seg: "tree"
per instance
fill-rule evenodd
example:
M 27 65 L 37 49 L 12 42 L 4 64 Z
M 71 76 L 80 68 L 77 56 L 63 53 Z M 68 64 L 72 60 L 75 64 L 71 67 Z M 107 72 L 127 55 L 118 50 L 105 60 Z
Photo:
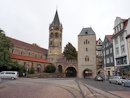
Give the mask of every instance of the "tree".
M 20 70 L 20 65 L 15 61 L 11 60 L 11 54 L 10 49 L 13 48 L 13 43 L 11 43 L 11 42 L 8 38 L 8 36 L 7 38 L 3 30 L 0 30 L 0 71 L 7 70 L 18 70 L 16 71 Z
M 64 49 L 64 53 L 63 51 L 65 57 L 66 57 L 67 60 L 77 60 L 77 52 L 74 46 L 70 43 L 68 43 Z
M 53 65 L 47 65 L 45 68 L 45 72 L 50 73 L 54 73 L 56 69 L 57 68 Z
M 35 43 L 34 43 L 31 45 L 39 47 L 40 46 Z
M 10 61 L 11 64 L 11 57 L 10 59 L 11 54 L 9 50 L 9 49 L 13 48 L 13 44 L 11 42 L 5 35 L 3 30 L 0 30 L 0 66 L 3 67 L 10 67 L 8 65 Z

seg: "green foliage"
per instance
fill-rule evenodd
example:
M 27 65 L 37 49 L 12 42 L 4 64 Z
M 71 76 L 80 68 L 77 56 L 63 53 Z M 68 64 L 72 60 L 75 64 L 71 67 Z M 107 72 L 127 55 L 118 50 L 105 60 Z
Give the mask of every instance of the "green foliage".
M 47 65 L 45 68 L 45 72 L 48 73 L 54 73 L 56 69 L 57 68 L 53 65 Z
M 9 49 L 13 48 L 13 44 L 11 42 L 5 35 L 3 30 L 0 30 L 0 67 L 3 67 L 1 66 L 9 68 L 7 67 L 9 67 L 8 64 L 11 63 L 12 63 L 11 60 L 10 56 L 11 56 L 10 50 Z
M 35 43 L 34 43 L 31 45 L 39 47 L 39 45 Z
M 70 43 L 68 43 L 64 49 L 64 53 L 63 51 L 65 57 L 66 57 L 67 60 L 77 60 L 77 52 L 74 46 Z
M 17 72 L 19 72 L 19 76 L 23 76 L 23 73 L 26 73 L 26 69 L 25 66 L 20 66 L 20 70 Z
M 9 70 L 19 71 L 20 70 L 20 66 L 16 61 L 12 61 L 11 58 L 11 54 L 10 49 L 14 48 L 13 47 L 13 45 L 6 35 L 5 35 L 3 30 L 0 30 L 0 71 Z
M 34 74 L 35 72 L 34 68 L 33 67 L 29 70 L 29 74 Z

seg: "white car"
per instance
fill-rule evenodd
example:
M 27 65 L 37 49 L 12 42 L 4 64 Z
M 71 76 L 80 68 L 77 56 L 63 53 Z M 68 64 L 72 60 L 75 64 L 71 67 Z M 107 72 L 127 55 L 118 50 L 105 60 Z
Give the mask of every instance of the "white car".
M 123 80 L 121 76 L 114 76 L 113 78 L 109 79 L 109 83 L 111 83 L 122 84 L 122 83 L 124 80 L 124 78 Z
M 122 86 L 129 86 L 130 88 L 130 78 L 128 79 L 123 81 Z
M 0 78 L 4 78 L 17 79 L 18 77 L 18 72 L 16 71 L 4 71 L 0 72 Z

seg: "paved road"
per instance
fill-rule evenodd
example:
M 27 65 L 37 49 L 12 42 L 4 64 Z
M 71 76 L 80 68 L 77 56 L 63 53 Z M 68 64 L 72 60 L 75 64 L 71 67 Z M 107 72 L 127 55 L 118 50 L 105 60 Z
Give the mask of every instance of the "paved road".
M 102 81 L 104 82 L 100 81 L 95 81 L 92 79 L 77 79 L 80 81 L 86 84 L 99 89 L 104 91 L 109 92 L 113 94 L 115 94 L 121 97 L 126 98 L 130 98 L 130 87 L 124 87 L 121 85 L 111 84 L 107 81 Z
M 111 91 L 113 90 L 109 90 L 104 87 L 104 85 L 108 87 L 108 86 L 112 86 L 115 84 L 110 84 L 107 82 L 102 82 L 94 81 L 89 79 L 85 79 L 69 78 L 59 78 L 41 79 L 36 79 L 24 78 L 20 78 L 17 80 L 3 80 L 2 84 L 3 86 L 0 90 L 0 98 L 120 98 L 117 93 L 118 92 L 113 92 L 115 91 L 114 89 L 112 93 Z M 121 87 L 123 87 L 119 85 L 114 85 L 120 88 Z M 120 94 L 124 94 L 120 89 Z M 112 95 L 116 93 L 118 95 Z M 125 92 L 128 91 L 127 88 Z M 124 95 L 119 95 L 122 96 Z M 128 97 L 123 97 L 126 98 Z
M 3 80 L 3 85 L 2 83 L 3 87 L 0 90 L 0 98 L 66 98 L 66 97 L 70 98 L 74 98 L 72 94 L 68 91 L 60 87 L 52 86 L 54 85 L 49 85 L 45 83 L 44 84 L 42 83 L 43 84 L 40 83 L 30 82 L 18 80 Z

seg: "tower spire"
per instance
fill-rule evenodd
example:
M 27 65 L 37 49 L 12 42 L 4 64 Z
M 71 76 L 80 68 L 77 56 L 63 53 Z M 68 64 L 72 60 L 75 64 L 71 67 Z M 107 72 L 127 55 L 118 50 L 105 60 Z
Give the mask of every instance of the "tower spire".
M 51 23 L 55 25 L 56 24 L 60 25 L 60 20 L 59 19 L 57 9 L 55 15 L 53 22 Z

